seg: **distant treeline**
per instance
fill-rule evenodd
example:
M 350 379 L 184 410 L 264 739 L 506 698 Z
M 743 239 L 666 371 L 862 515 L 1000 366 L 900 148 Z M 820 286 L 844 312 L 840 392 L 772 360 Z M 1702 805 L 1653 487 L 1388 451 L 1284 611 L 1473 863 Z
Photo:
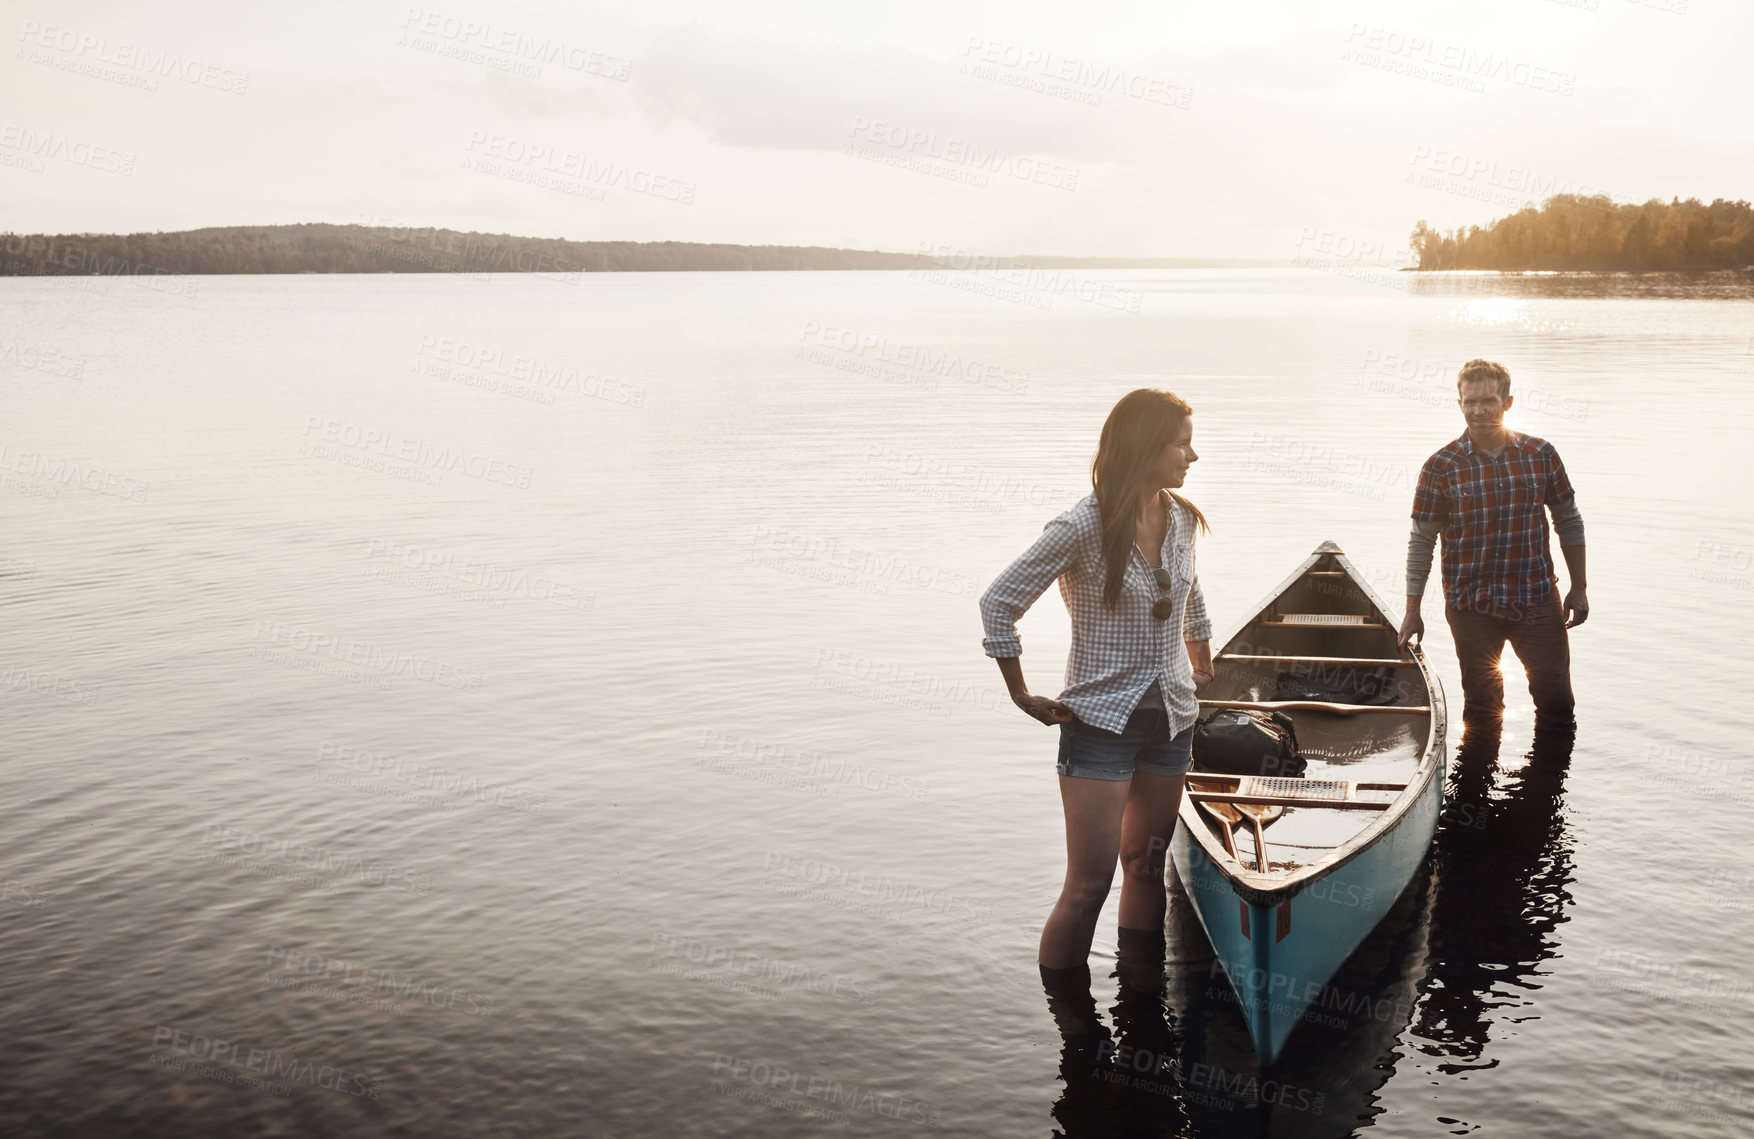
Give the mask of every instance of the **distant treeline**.
M 993 257 L 950 248 L 908 254 L 826 248 L 665 242 L 579 242 L 431 228 L 306 224 L 300 225 L 212 228 L 171 233 L 31 235 L 0 233 L 0 275 L 75 275 L 353 273 L 440 272 L 448 273 L 775 270 L 804 270 L 1195 267 L 1217 263 L 1187 259 L 1138 260 L 1113 258 Z
M 1617 204 L 1606 196 L 1559 195 L 1482 227 L 1462 227 L 1445 234 L 1420 220 L 1410 236 L 1420 270 L 1484 269 L 1489 270 L 1688 270 L 1739 269 L 1754 265 L 1754 209 L 1748 201 L 1718 199 L 1706 205 L 1696 199 Z

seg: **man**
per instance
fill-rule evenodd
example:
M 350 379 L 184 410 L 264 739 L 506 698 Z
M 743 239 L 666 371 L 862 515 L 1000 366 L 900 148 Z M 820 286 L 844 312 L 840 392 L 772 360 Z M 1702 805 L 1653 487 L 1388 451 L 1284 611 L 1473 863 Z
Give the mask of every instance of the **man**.
M 1569 729 L 1574 723 L 1567 629 L 1584 623 L 1588 614 L 1583 524 L 1558 451 L 1547 441 L 1505 429 L 1503 417 L 1513 403 L 1508 369 L 1496 362 L 1474 358 L 1458 374 L 1459 403 L 1468 430 L 1424 462 L 1416 491 L 1407 567 L 1407 605 L 1398 640 L 1403 647 L 1425 631 L 1420 610 L 1437 534 L 1443 535 L 1442 592 L 1461 667 L 1465 724 L 1495 723 L 1503 717 L 1503 683 L 1498 664 L 1507 639 L 1523 665 L 1535 706 L 1537 727 Z M 1551 512 L 1572 587 L 1560 602 L 1543 507 Z

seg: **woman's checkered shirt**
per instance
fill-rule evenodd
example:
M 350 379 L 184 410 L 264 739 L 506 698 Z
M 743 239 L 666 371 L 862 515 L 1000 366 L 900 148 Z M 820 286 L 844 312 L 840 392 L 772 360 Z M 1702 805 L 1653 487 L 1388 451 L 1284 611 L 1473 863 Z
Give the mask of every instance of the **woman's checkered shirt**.
M 1166 504 L 1170 521 L 1160 555 L 1174 582 L 1166 594 L 1159 591 L 1152 568 L 1135 547 L 1131 550 L 1119 600 L 1112 611 L 1102 604 L 1105 577 L 1099 509 L 1093 494 L 1048 523 L 1035 543 L 992 582 L 980 599 L 986 654 L 995 658 L 1020 656 L 1022 648 L 1015 623 L 1056 579 L 1071 618 L 1072 639 L 1063 692 L 1057 697 L 1085 723 L 1119 733 L 1151 682 L 1161 678 L 1171 734 L 1190 728 L 1199 714 L 1192 673 L 1184 641 L 1209 641 L 1212 630 L 1195 570 L 1193 515 L 1182 506 Z M 1174 603 L 1171 616 L 1161 620 L 1150 615 L 1154 604 L 1165 595 Z

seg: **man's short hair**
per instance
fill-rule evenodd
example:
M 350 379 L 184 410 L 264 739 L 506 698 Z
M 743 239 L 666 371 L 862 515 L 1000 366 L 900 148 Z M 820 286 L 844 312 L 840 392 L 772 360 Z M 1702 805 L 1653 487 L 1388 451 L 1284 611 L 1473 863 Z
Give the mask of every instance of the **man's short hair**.
M 1463 384 L 1476 381 L 1489 380 L 1497 384 L 1499 398 L 1509 397 L 1511 380 L 1509 370 L 1500 363 L 1480 358 L 1476 358 L 1464 363 L 1458 374 L 1458 394 L 1461 394 Z

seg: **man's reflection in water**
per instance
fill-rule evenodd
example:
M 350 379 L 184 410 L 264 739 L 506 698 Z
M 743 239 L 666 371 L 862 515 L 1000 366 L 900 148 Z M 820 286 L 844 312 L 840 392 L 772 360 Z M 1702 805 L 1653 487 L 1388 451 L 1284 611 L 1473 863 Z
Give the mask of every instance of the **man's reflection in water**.
M 1163 940 L 1137 939 L 1121 944 L 1115 975 L 1120 987 L 1109 1030 L 1098 1013 L 1088 970 L 1041 971 L 1049 1007 L 1061 1031 L 1063 1094 L 1053 1108 L 1057 1136 L 1289 1136 L 1333 1139 L 1354 1134 L 1380 1112 L 1379 1093 L 1407 1046 L 1445 1059 L 1444 1072 L 1479 1066 L 1496 1008 L 1525 1004 L 1540 962 L 1553 954 L 1553 930 L 1564 919 L 1571 870 L 1561 799 L 1576 730 L 1539 730 L 1521 772 L 1499 773 L 1500 726 L 1469 724 L 1455 758 L 1430 863 L 1329 986 L 1336 1005 L 1365 1010 L 1338 1020 L 1331 1005 L 1325 1018 L 1300 1025 L 1277 1064 L 1262 1074 L 1223 974 L 1178 886 L 1173 888 L 1166 925 L 1176 950 L 1166 966 Z
M 1553 955 L 1555 927 L 1565 921 L 1573 870 L 1563 807 L 1563 791 L 1576 729 L 1537 727 L 1527 762 L 1518 774 L 1497 772 L 1502 725 L 1489 721 L 1467 724 L 1453 764 L 1449 792 L 1433 855 L 1440 883 L 1433 910 L 1430 959 L 1414 1035 L 1425 1054 L 1449 1058 L 1438 1070 L 1450 1072 L 1496 1064 L 1480 1064 L 1496 1009 L 1530 1004 L 1527 993 L 1538 987 L 1539 963 Z

